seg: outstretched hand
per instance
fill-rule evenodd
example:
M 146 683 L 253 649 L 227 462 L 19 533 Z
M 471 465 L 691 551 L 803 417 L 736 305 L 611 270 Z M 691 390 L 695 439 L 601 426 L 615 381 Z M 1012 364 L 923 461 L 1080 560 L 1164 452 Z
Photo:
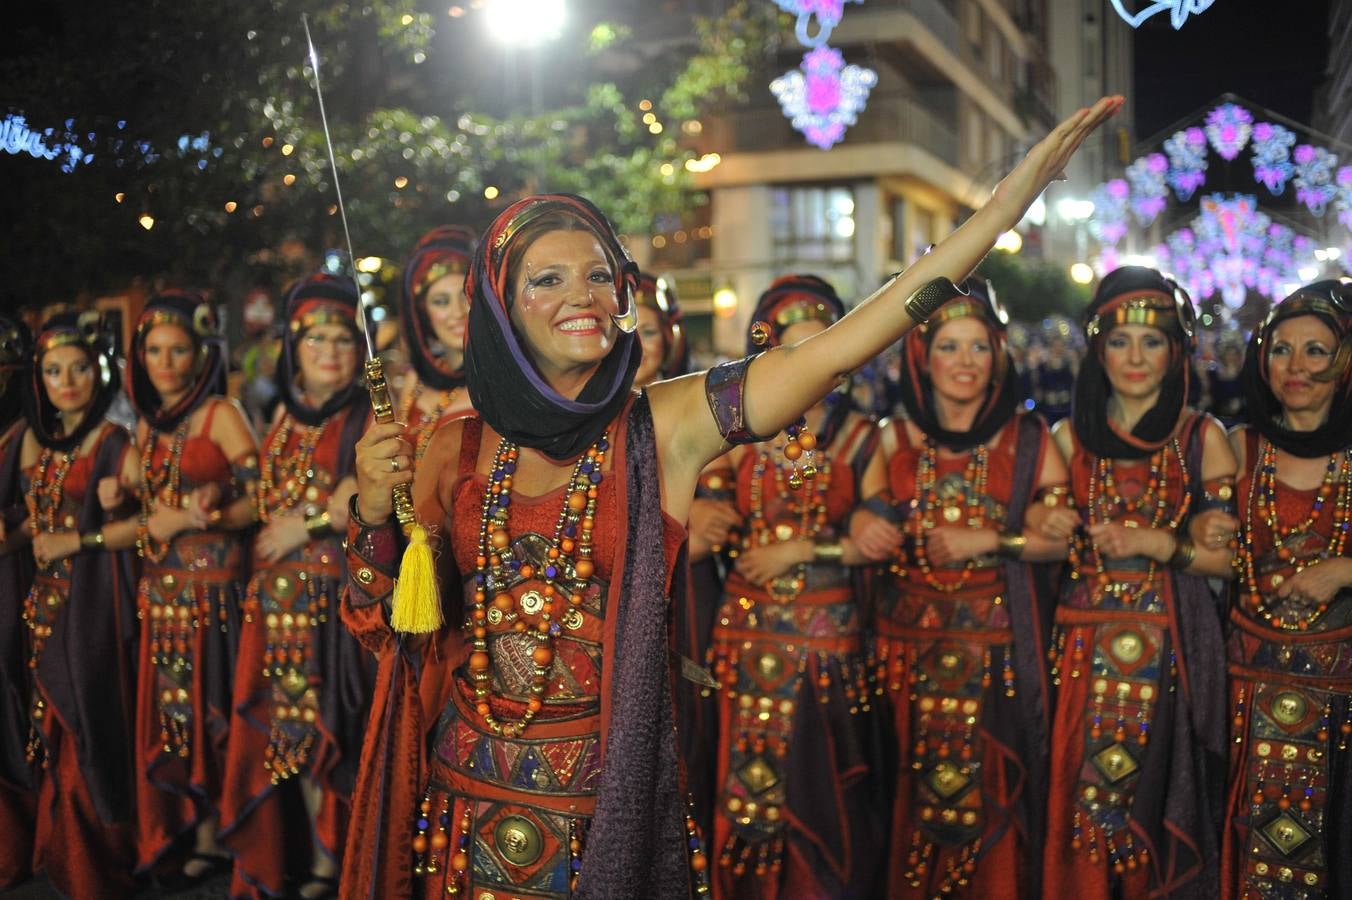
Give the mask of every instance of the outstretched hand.
M 1028 152 L 1024 159 L 996 186 L 991 202 L 1017 209 L 1019 218 L 1052 181 L 1063 179 L 1065 166 L 1089 134 L 1119 111 L 1125 101 L 1122 96 L 1103 97 L 1091 107 L 1080 109 L 1063 121 Z

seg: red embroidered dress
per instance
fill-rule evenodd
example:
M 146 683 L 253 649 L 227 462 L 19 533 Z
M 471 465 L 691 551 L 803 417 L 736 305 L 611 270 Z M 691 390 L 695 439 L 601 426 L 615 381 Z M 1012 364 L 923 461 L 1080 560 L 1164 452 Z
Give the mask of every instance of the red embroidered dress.
M 1326 606 L 1276 597 L 1275 588 L 1302 568 L 1329 556 L 1345 555 L 1352 457 L 1347 451 L 1332 454 L 1323 486 L 1301 491 L 1281 483 L 1271 446 L 1253 429 L 1245 428 L 1246 463 L 1237 484 L 1243 547 L 1251 554 L 1252 566 L 1241 574 L 1232 606 L 1227 654 L 1232 712 L 1229 785 L 1222 855 L 1222 897 L 1309 900 L 1347 894 L 1352 837 L 1344 826 L 1352 795 L 1345 782 L 1352 718 L 1352 608 L 1341 595 Z
M 141 622 L 136 733 L 138 763 L 138 860 L 140 869 L 150 869 L 168 851 L 179 836 L 219 810 L 224 774 L 233 669 L 238 637 L 239 609 L 248 575 L 244 536 L 237 532 L 210 530 L 181 532 L 165 545 L 143 540 L 137 612 Z M 212 417 L 222 400 L 211 400 L 199 433 L 185 438 L 192 416 L 186 417 L 174 435 L 154 433 L 144 471 L 152 476 L 146 488 L 155 492 L 155 503 L 183 502 L 195 488 L 215 484 L 221 491 L 220 509 L 240 498 L 244 489 L 220 447 L 209 437 Z M 244 460 L 245 466 L 256 469 L 256 460 Z
M 222 841 L 237 857 L 232 895 L 283 895 L 289 863 L 309 858 L 312 840 L 335 860 L 341 855 L 350 809 L 352 782 L 370 691 L 371 664 L 342 626 L 336 611 L 347 573 L 341 535 L 335 533 L 309 540 L 277 561 L 257 564 L 248 585 L 233 689 L 233 709 L 222 811 Z M 348 416 L 361 413 L 347 407 L 316 426 L 305 426 L 286 412 L 262 444 L 272 462 L 259 485 L 261 515 L 274 518 L 285 513 L 311 515 L 325 508 L 340 479 L 337 462 Z M 313 833 L 290 824 L 284 785 L 302 774 L 323 789 Z
M 598 486 L 592 538 L 594 569 L 577 603 L 561 603 L 553 618 L 554 650 L 540 711 L 519 736 L 496 734 L 480 711 L 473 678 L 464 664 L 471 642 L 449 621 L 434 647 L 424 648 L 418 677 L 419 711 L 429 746 L 420 796 L 400 796 L 384 802 L 408 816 L 409 845 L 384 851 L 408 856 L 415 879 L 414 893 L 427 898 L 464 897 L 563 898 L 571 896 L 595 808 L 604 752 L 607 675 L 613 664 L 612 580 L 625 543 L 620 528 L 624 478 L 617 461 Z M 566 486 L 539 496 L 511 495 L 509 527 L 511 555 L 521 565 L 507 589 L 515 603 L 489 606 L 486 623 L 492 687 L 486 702 L 495 721 L 519 723 L 531 697 L 537 629 L 545 602 L 545 573 L 567 491 Z M 450 490 L 454 519 L 438 508 L 436 516 L 447 522 L 450 552 L 459 573 L 475 573 L 481 549 L 480 515 L 489 478 L 476 471 L 482 423 L 474 417 L 464 427 L 458 473 Z M 389 656 L 397 651 L 382 602 L 360 606 L 345 602 L 344 619 L 363 644 L 381 657 L 382 673 L 389 672 Z M 382 591 L 387 582 L 369 566 L 386 551 L 359 537 L 353 541 L 350 562 L 354 582 Z M 399 755 L 398 769 L 416 765 L 423 734 L 402 734 L 383 751 Z M 661 540 L 669 566 L 686 535 L 678 524 L 665 515 Z M 382 680 L 375 707 L 402 702 Z M 469 576 L 463 583 L 464 609 L 471 610 L 477 581 Z M 376 825 L 365 810 L 365 840 Z M 368 738 L 365 754 L 376 752 Z M 401 782 L 405 771 L 390 773 Z
M 878 765 L 855 714 L 871 709 L 860 608 L 849 568 L 834 563 L 798 566 L 769 585 L 752 583 L 734 569 L 726 578 L 722 605 L 715 620 L 709 663 L 724 687 L 719 697 L 718 793 L 710 852 L 720 859 L 714 878 L 715 897 L 818 896 L 869 889 L 876 871 L 881 826 L 877 787 Z M 770 543 L 803 537 L 830 543 L 844 534 L 858 499 L 857 477 L 875 443 L 876 425 L 860 420 L 827 452 L 817 451 L 818 474 L 797 490 L 790 489 L 779 451 L 766 444 L 753 445 L 742 455 L 737 472 L 737 506 L 747 523 L 749 540 Z
M 931 565 L 924 554 L 923 533 L 933 527 L 952 526 L 1002 529 L 1009 520 L 1020 420 L 1017 416 L 1002 428 L 990 446 L 954 455 L 911 443 L 905 423 L 893 422 L 884 445 L 898 447 L 888 461 L 888 488 L 895 507 L 910 513 L 902 527 L 907 536 L 893 589 L 882 592 L 876 617 L 878 670 L 888 689 L 900 762 L 892 813 L 887 896 L 926 898 L 942 893 L 977 898 L 1014 898 L 1030 895 L 1025 848 L 1028 838 L 1011 814 L 1028 777 L 1017 748 L 991 728 L 999 716 L 1011 714 L 1009 701 L 1017 691 L 1013 660 L 1013 633 L 1004 567 L 994 555 L 942 567 Z M 932 487 L 923 490 L 916 482 L 932 479 Z

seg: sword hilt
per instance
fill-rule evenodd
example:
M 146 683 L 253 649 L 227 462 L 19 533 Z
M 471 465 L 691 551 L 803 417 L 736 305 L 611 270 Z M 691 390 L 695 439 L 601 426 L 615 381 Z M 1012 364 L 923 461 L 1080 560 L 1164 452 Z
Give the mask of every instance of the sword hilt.
M 374 418 L 377 423 L 395 422 L 395 412 L 390 390 L 383 371 L 383 362 L 378 356 L 371 356 L 365 363 L 366 381 Z M 395 517 L 406 534 L 416 523 L 416 519 L 410 484 L 406 482 L 395 486 L 392 492 Z

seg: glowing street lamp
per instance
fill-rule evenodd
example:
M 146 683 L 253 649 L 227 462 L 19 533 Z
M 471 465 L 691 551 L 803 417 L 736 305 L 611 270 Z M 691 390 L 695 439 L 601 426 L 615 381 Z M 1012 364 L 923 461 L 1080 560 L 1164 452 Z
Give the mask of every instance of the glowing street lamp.
M 996 249 L 1012 254 L 1016 254 L 1022 249 L 1023 243 L 1023 237 L 1016 231 L 1011 230 L 1005 232 L 1000 235 L 995 244 Z
M 491 0 L 486 10 L 488 31 L 496 41 L 517 46 L 536 46 L 558 38 L 566 21 L 565 0 Z
M 1093 280 L 1095 274 L 1093 268 L 1088 264 L 1081 262 L 1076 262 L 1070 266 L 1070 276 L 1075 283 L 1082 285 L 1090 284 Z
M 1056 204 L 1057 213 L 1064 220 L 1068 222 L 1083 222 L 1091 217 L 1095 208 L 1094 201 L 1067 197 L 1058 200 Z
M 715 314 L 721 318 L 727 318 L 736 314 L 738 299 L 735 291 L 730 283 L 725 283 L 714 292 L 713 299 L 713 306 Z

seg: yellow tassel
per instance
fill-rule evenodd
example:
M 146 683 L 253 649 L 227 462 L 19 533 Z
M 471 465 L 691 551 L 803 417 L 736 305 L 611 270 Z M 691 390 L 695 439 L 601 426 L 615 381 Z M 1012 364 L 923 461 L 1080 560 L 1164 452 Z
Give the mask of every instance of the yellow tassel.
M 399 573 L 394 586 L 390 624 L 396 632 L 414 634 L 425 634 L 435 632 L 444 624 L 436 576 L 434 554 L 427 540 L 426 530 L 415 523 L 408 532 L 409 541 L 401 561 Z

